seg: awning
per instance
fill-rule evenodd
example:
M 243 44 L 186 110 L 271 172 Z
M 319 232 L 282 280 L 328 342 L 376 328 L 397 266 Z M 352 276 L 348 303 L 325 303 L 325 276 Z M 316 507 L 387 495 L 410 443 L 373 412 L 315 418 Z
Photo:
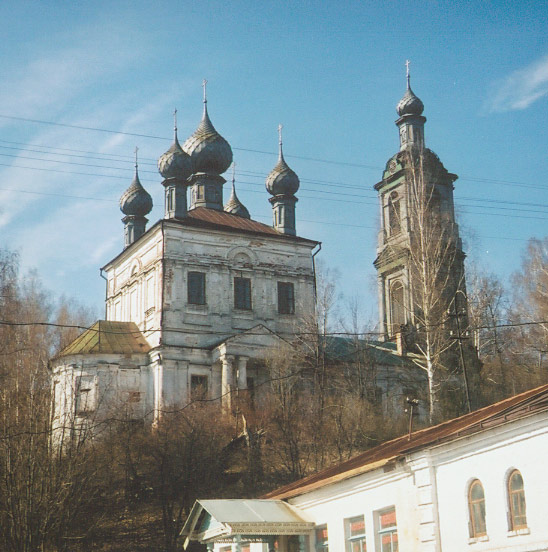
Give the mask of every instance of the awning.
M 202 543 L 239 540 L 255 540 L 259 537 L 286 535 L 302 535 L 307 534 L 314 528 L 314 523 L 310 521 L 296 508 L 281 500 L 255 499 L 251 500 L 243 499 L 220 499 L 218 500 L 202 500 L 196 501 L 181 532 L 181 536 L 186 537 L 184 544 L 185 549 L 191 540 L 196 540 Z

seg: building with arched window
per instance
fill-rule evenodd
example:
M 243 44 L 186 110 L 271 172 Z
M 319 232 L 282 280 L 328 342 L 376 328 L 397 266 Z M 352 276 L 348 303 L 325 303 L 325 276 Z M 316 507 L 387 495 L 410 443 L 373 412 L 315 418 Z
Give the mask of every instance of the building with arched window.
M 525 552 L 548 550 L 548 530 L 545 491 L 548 486 L 548 474 L 543 461 L 548 447 L 548 384 L 460 417 L 383 443 L 347 461 L 275 490 L 259 499 L 197 501 L 182 532 L 185 546 L 192 540 L 198 540 L 216 552 L 242 552 L 244 546 L 250 546 L 250 552 L 311 552 L 329 550 L 333 552 L 443 552 L 519 550 Z
M 319 250 L 319 242 L 297 235 L 295 213 L 300 179 L 284 160 L 280 127 L 278 161 L 265 180 L 265 202 L 268 197 L 273 213 L 273 225 L 253 220 L 236 193 L 234 171 L 229 201 L 223 201 L 224 174 L 233 162 L 232 146 L 215 130 L 208 114 L 204 83 L 203 116 L 197 128 L 181 146 L 175 121 L 173 145 L 157 160 L 165 194 L 164 217 L 147 229 L 147 217 L 152 208 L 152 199 L 140 182 L 136 157 L 134 179 L 119 201 L 124 217 L 123 249 L 100 270 L 106 281 L 106 319 L 98 322 L 62 351 L 51 364 L 54 386 L 56 416 L 62 422 L 68 416 L 74 416 L 78 425 L 121 405 L 131 417 L 157 420 L 165 409 L 200 398 L 215 399 L 228 410 L 236 393 L 245 396 L 249 388 L 258 389 L 268 376 L 264 361 L 266 350 L 292 338 L 304 322 L 313 320 L 315 305 L 315 279 L 314 256 Z
M 63 350 L 51 364 L 55 401 L 55 414 L 61 427 L 75 423 L 80 426 L 123 408 L 123 416 L 156 422 L 165 410 L 200 399 L 215 400 L 227 411 L 233 410 L 233 398 L 267 393 L 269 373 L 264 361 L 270 349 L 293 340 L 302 329 L 315 327 L 315 255 L 320 251 L 319 242 L 297 235 L 296 205 L 300 179 L 285 161 L 280 127 L 278 161 L 264 182 L 273 214 L 272 226 L 254 220 L 236 194 L 234 171 L 229 201 L 223 201 L 224 174 L 232 163 L 232 147 L 213 127 L 204 97 L 203 117 L 196 131 L 180 146 L 176 121 L 172 146 L 157 160 L 164 194 L 164 217 L 147 229 L 147 217 L 152 208 L 152 199 L 140 182 L 136 157 L 134 179 L 119 200 L 124 222 L 123 249 L 100 270 L 106 282 L 106 320 L 99 321 Z M 406 393 L 416 397 L 418 388 L 425 388 L 423 371 L 400 355 L 392 343 L 371 343 L 360 340 L 325 339 L 329 358 L 348 367 L 358 358 L 365 395 L 386 413 L 404 411 Z M 394 324 L 403 324 L 406 318 L 406 281 L 402 279 L 392 284 Z M 391 205 L 392 233 L 400 231 L 400 199 L 394 194 Z M 368 356 L 366 365 L 372 377 L 364 378 L 364 355 Z M 424 400 L 418 413 L 424 412 Z

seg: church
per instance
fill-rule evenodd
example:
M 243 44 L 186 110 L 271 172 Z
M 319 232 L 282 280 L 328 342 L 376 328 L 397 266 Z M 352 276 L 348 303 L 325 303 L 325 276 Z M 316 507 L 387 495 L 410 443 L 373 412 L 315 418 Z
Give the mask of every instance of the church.
M 217 131 L 209 118 L 204 84 L 204 103 L 202 119 L 194 133 L 180 146 L 175 122 L 173 145 L 159 159 L 158 166 L 165 192 L 165 217 L 146 230 L 147 215 L 152 210 L 152 199 L 139 180 L 137 162 L 133 181 L 120 200 L 124 226 L 124 250 L 102 268 L 106 284 L 106 321 L 99 321 L 67 347 L 52 364 L 57 415 L 69 412 L 84 418 L 116 401 L 125 404 L 132 417 L 147 416 L 157 421 L 163 410 L 202 397 L 220 397 L 223 406 L 229 408 L 234 390 L 252 390 L 267 377 L 260 361 L 267 349 L 293 336 L 304 319 L 313 315 L 315 298 L 314 255 L 320 249 L 317 241 L 297 236 L 295 211 L 300 180 L 284 159 L 280 127 L 278 162 L 265 180 L 273 213 L 273 226 L 254 221 L 237 195 L 233 176 L 230 198 L 223 202 L 224 173 L 230 168 L 233 156 L 231 146 Z
M 216 400 L 229 410 L 234 394 L 246 390 L 250 395 L 269 378 L 264 360 L 267 351 L 282 343 L 291 343 L 305 322 L 315 318 L 315 255 L 320 251 L 320 242 L 297 235 L 296 205 L 300 179 L 284 160 L 281 127 L 279 131 L 279 156 L 265 183 L 273 213 L 272 227 L 254 220 L 236 194 L 234 174 L 229 200 L 223 201 L 224 176 L 233 161 L 232 147 L 217 131 L 209 118 L 204 80 L 203 117 L 193 134 L 180 146 L 176 118 L 173 143 L 157 162 L 165 193 L 165 217 L 146 229 L 153 200 L 140 183 L 136 157 L 134 180 L 120 199 L 124 228 L 124 249 L 100 270 L 106 282 L 106 318 L 83 333 L 51 362 L 56 418 L 72 416 L 80 420 L 123 406 L 126 415 L 155 423 L 165 410 L 198 399 Z M 398 397 L 396 408 L 403 409 L 401 397 L 426 386 L 425 372 L 413 343 L 415 328 L 420 327 L 421 311 L 415 306 L 417 283 L 409 261 L 414 236 L 408 185 L 410 178 L 409 153 L 420 151 L 435 170 L 428 173 L 440 212 L 440 220 L 458 245 L 452 261 L 446 267 L 449 297 L 458 289 L 465 293 L 463 259 L 453 207 L 453 182 L 457 176 L 446 171 L 436 155 L 424 147 L 424 106 L 410 88 L 408 74 L 407 89 L 397 108 L 401 150 L 388 161 L 381 181 L 375 187 L 379 194 L 382 224 L 375 264 L 378 273 L 381 340 L 355 343 L 340 338 L 326 339 L 327 347 L 340 351 L 348 362 L 364 348 L 376 361 L 374 392 L 383 396 L 384 406 Z

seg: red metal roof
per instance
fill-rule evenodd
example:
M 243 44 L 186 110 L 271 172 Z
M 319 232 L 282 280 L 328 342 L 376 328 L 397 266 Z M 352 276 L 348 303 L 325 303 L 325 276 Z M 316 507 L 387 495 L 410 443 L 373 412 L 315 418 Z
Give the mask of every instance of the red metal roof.
M 353 458 L 266 494 L 261 498 L 287 499 L 324 486 L 377 468 L 402 455 L 424 447 L 478 432 L 489 427 L 493 427 L 514 419 L 520 418 L 535 412 L 548 409 L 548 385 L 543 385 L 455 419 L 412 433 L 411 438 L 407 435 L 388 441 Z
M 187 212 L 188 216 L 180 220 L 170 219 L 166 222 L 175 222 L 186 226 L 190 226 L 226 230 L 233 230 L 262 235 L 274 236 L 296 241 L 307 242 L 314 244 L 318 242 L 304 238 L 283 234 L 272 227 L 254 220 L 245 218 L 222 211 L 202 207 L 198 207 Z

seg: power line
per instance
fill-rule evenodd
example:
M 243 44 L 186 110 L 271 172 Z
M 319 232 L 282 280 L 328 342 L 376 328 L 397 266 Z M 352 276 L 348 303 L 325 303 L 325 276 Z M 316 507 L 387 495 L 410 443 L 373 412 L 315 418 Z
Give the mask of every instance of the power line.
M 172 139 L 161 136 L 135 133 L 97 127 L 90 127 L 44 120 L 13 116 L 4 114 L 0 114 L 0 118 L 37 124 L 49 125 L 88 131 L 99 132 L 160 140 L 167 141 Z M 378 171 L 383 171 L 385 167 L 358 163 L 332 160 L 307 156 L 285 154 L 285 157 L 336 165 L 368 169 Z M 516 186 L 537 189 L 547 189 L 547 186 L 537 186 L 515 181 L 496 179 L 483 178 L 464 175 L 460 175 L 460 180 L 478 182 Z M 276 156 L 276 152 L 239 147 L 232 147 L 234 150 L 267 155 Z
M 75 329 L 115 335 L 141 335 L 144 333 L 156 333 L 162 331 L 174 333 L 180 333 L 192 335 L 220 335 L 229 337 L 234 334 L 228 332 L 224 332 L 208 330 L 203 332 L 172 328 L 163 329 L 159 328 L 148 329 L 143 331 L 139 330 L 131 331 L 114 331 L 116 330 L 95 329 L 91 326 L 86 326 L 75 324 L 63 324 L 43 321 L 19 322 L 0 320 L 0 326 L 17 327 L 27 327 L 31 326 L 44 327 L 51 327 L 65 329 Z M 300 336 L 317 336 L 321 339 L 323 337 L 333 337 L 344 336 L 355 337 L 372 335 L 381 336 L 385 336 L 384 332 L 350 332 L 346 331 L 318 333 L 319 332 L 289 332 L 273 331 L 266 328 L 259 330 L 252 328 L 254 335 L 284 335 L 297 337 Z M 489 325 L 468 326 L 467 331 L 486 329 L 522 327 L 548 324 L 548 320 L 538 320 L 540 321 L 516 322 L 508 322 Z M 445 321 L 427 326 L 431 329 L 445 325 Z
M 28 170 L 33 170 L 45 172 L 53 172 L 59 174 L 69 174 L 107 178 L 113 178 L 125 180 L 130 180 L 123 176 L 97 173 L 88 173 L 77 171 L 66 171 L 43 167 L 35 167 L 15 165 L 0 163 L 0 166 L 6 166 L 12 168 Z M 367 196 L 342 192 L 304 188 L 303 186 L 302 190 L 331 195 L 352 197 L 359 198 L 367 198 Z M 496 207 L 485 205 L 480 206 L 472 205 L 467 206 L 473 209 L 480 208 L 506 210 L 521 212 L 543 213 L 543 211 L 535 210 L 514 208 Z M 133 169 L 114 167 L 107 167 L 100 165 L 84 164 L 82 163 L 53 160 L 51 162 L 111 169 L 131 171 Z M 500 216 L 538 220 L 544 220 L 544 217 L 535 217 L 516 215 L 511 215 L 500 213 L 488 213 L 480 212 L 475 214 L 490 216 Z M 353 204 L 358 203 L 366 205 L 377 205 L 376 201 L 367 202 L 367 201 L 344 200 L 339 198 L 333 198 L 328 201 L 344 202 Z M 22 190 L 23 193 L 33 193 L 47 195 L 56 195 L 60 197 L 76 197 L 67 195 L 39 192 L 35 192 Z M 262 186 L 262 183 L 240 179 L 240 183 L 256 186 Z M 319 196 L 311 196 L 301 195 L 302 198 L 321 200 L 326 199 Z M 88 198 L 81 197 L 81 199 L 86 199 L 104 201 L 116 201 L 102 198 Z M 157 183 L 154 181 L 143 179 L 142 182 L 149 183 Z M 140 172 L 152 173 L 156 174 L 156 171 L 142 171 Z M 472 201 L 489 201 L 478 198 Z M 13 156 L 12 154 L 0 154 L 0 156 Z M 13 189 L 3 188 L 8 191 L 19 191 Z M 44 160 L 33 158 L 26 158 L 28 159 L 44 161 Z M 316 182 L 310 180 L 311 184 Z M 248 190 L 254 192 L 256 190 Z

